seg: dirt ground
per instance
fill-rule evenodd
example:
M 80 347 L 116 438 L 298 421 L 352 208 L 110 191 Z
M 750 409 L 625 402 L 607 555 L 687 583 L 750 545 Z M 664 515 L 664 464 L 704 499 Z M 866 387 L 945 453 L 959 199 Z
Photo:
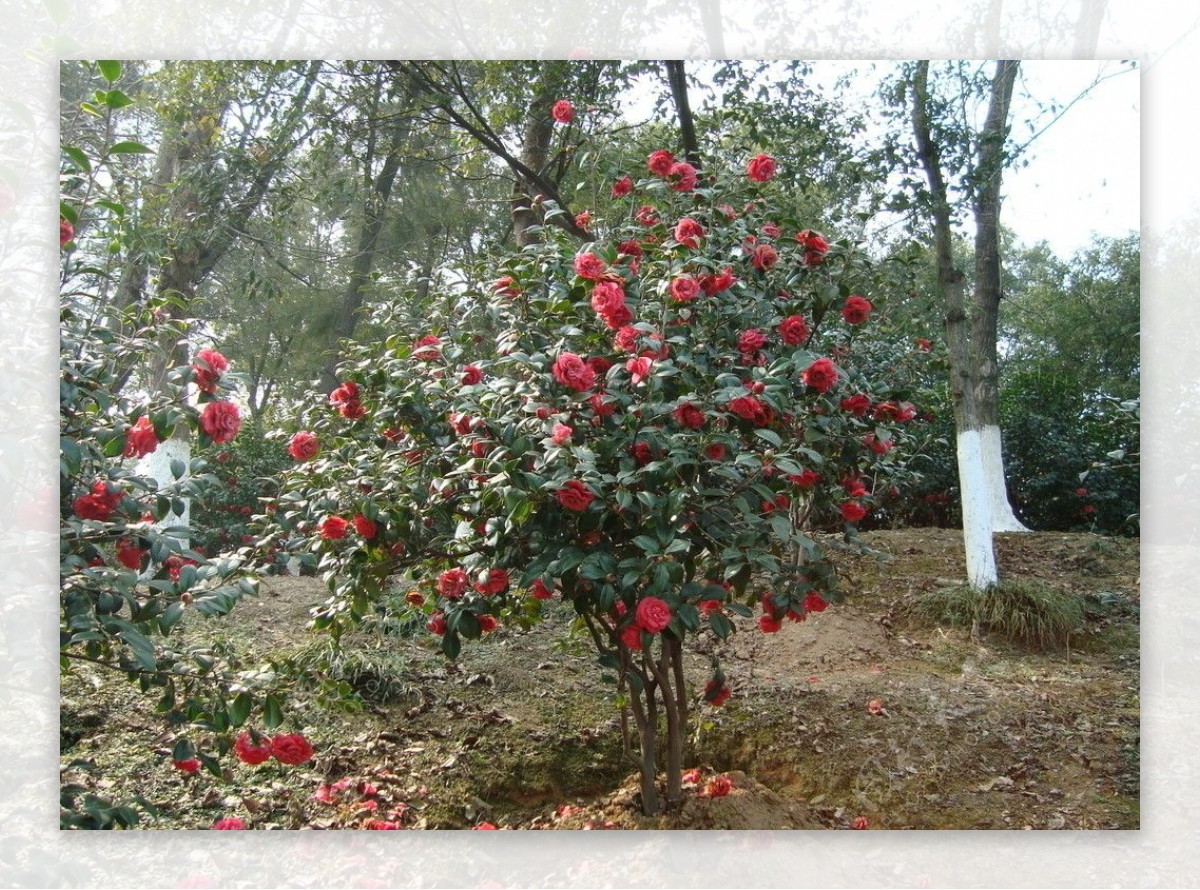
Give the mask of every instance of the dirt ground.
M 140 795 L 154 808 L 140 824 L 147 829 L 205 828 L 222 816 L 237 816 L 256 829 L 362 829 L 384 821 L 403 828 L 469 828 L 485 822 L 503 829 L 842 829 L 865 826 L 871 829 L 1134 829 L 1139 827 L 1139 743 L 1138 542 L 1083 534 L 1042 533 L 999 536 L 998 561 L 1004 577 L 1038 580 L 1078 595 L 1091 607 L 1068 648 L 1038 652 L 915 619 L 910 608 L 916 597 L 963 577 L 961 534 L 950 530 L 918 529 L 863 534 L 871 553 L 838 557 L 847 601 L 769 636 L 745 619 L 727 644 L 701 639 L 689 652 L 692 689 L 699 690 L 709 675 L 710 647 L 718 645 L 733 697 L 719 709 L 704 705 L 695 694 L 684 805 L 668 815 L 647 819 L 637 810 L 635 767 L 621 755 L 620 714 L 585 641 L 567 639 L 572 610 L 557 603 L 530 632 L 501 628 L 448 664 L 426 634 L 350 635 L 337 655 L 321 660 L 329 644 L 306 629 L 309 609 L 325 598 L 317 578 L 269 578 L 260 597 L 244 601 L 228 619 L 193 619 L 187 634 L 209 635 L 246 664 L 287 653 L 313 664 L 313 684 L 292 694 L 286 728 L 307 734 L 318 754 L 302 767 L 229 765 L 223 778 L 177 773 L 168 756 L 174 737 L 135 688 L 85 667 L 62 678 L 62 776 L 118 800 Z M 346 681 L 359 693 L 359 709 L 332 708 L 320 695 L 323 682 Z

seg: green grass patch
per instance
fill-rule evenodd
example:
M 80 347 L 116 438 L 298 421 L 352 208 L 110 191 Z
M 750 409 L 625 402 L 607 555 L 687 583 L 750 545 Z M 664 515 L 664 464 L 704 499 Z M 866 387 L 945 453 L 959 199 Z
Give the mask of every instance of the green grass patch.
M 1083 620 L 1083 608 L 1080 598 L 1073 594 L 1036 581 L 1012 580 L 1002 582 L 983 591 L 976 591 L 964 586 L 938 588 L 922 594 L 916 599 L 913 610 L 919 618 L 932 623 L 976 628 L 981 632 L 998 636 L 1016 644 L 1040 650 L 1065 647 L 1071 634 L 1081 628 Z

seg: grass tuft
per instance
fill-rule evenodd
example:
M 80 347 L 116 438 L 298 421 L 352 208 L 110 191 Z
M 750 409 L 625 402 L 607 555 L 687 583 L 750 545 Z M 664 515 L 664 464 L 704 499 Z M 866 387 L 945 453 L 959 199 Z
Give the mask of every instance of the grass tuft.
M 997 635 L 1013 643 L 1042 650 L 1067 646 L 1070 634 L 1082 627 L 1083 608 L 1080 598 L 1073 594 L 1036 581 L 1007 580 L 983 591 L 975 591 L 965 586 L 939 588 L 920 595 L 915 602 L 913 612 L 922 619 L 934 623 L 978 628 L 981 632 Z

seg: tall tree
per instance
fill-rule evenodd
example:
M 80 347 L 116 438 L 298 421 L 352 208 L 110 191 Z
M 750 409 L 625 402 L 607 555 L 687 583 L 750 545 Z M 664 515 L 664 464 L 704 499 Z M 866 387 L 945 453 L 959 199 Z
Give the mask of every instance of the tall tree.
M 1004 485 L 998 402 L 997 341 L 1000 282 L 999 215 L 1010 103 L 1019 63 L 999 60 L 989 81 L 986 121 L 973 137 L 974 153 L 959 151 L 967 167 L 959 171 L 976 224 L 974 286 L 968 301 L 965 274 L 955 265 L 952 249 L 952 213 L 943 159 L 949 151 L 934 129 L 935 101 L 931 95 L 929 61 L 919 61 L 911 76 L 912 123 L 920 162 L 928 183 L 939 283 L 944 305 L 944 327 L 951 368 L 950 384 L 957 431 L 957 450 L 968 580 L 976 589 L 993 585 L 998 580 L 992 538 L 994 530 L 1026 530 L 1013 513 Z

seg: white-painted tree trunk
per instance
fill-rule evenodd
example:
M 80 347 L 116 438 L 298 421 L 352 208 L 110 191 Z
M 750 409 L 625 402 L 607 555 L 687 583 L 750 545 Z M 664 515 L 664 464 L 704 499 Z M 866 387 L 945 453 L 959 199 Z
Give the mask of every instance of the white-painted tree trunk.
M 154 479 L 161 491 L 174 484 L 177 480 L 171 469 L 172 461 L 181 461 L 185 469 L 184 476 L 186 478 L 191 456 L 190 437 L 186 433 L 181 436 L 175 436 L 159 443 L 155 451 L 138 461 L 136 468 L 137 473 Z M 184 511 L 180 514 L 171 512 L 153 526 L 159 530 L 174 527 L 190 528 L 190 498 L 180 498 Z M 184 547 L 188 547 L 190 542 L 189 536 L 174 534 Z
M 982 435 L 979 430 L 965 430 L 957 435 L 957 455 L 961 495 L 965 554 L 968 583 L 973 589 L 980 590 L 997 584 L 998 578 L 993 546 L 992 496 L 987 476 Z
M 994 532 L 1030 532 L 1029 528 L 1023 525 L 1016 516 L 1008 500 L 1001 445 L 1001 432 L 997 425 L 984 425 L 981 431 L 983 465 L 990 498 L 993 528 Z

